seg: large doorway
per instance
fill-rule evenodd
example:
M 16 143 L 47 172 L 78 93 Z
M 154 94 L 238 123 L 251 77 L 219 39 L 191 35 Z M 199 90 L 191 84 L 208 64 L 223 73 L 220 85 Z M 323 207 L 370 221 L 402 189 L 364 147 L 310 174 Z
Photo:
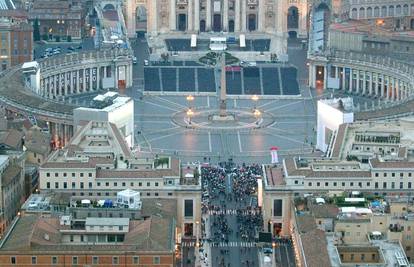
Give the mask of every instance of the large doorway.
M 221 15 L 219 14 L 214 14 L 213 19 L 213 31 L 218 32 L 222 31 L 221 30 Z
M 256 24 L 257 24 L 256 19 L 256 15 L 254 14 L 250 14 L 248 17 L 248 30 L 251 31 L 255 31 L 257 27 Z
M 137 7 L 136 12 L 136 30 L 139 31 L 146 31 L 147 27 L 147 10 L 145 6 L 141 5 Z
M 294 6 L 291 6 L 288 10 L 287 21 L 287 25 L 288 29 L 298 29 L 299 25 L 299 21 L 298 8 Z
M 178 30 L 181 31 L 186 31 L 187 25 L 187 19 L 186 14 L 179 14 L 178 17 Z
M 206 30 L 206 21 L 205 20 L 201 20 L 200 23 L 200 32 L 205 32 Z
M 229 20 L 228 27 L 229 27 L 228 31 L 230 32 L 234 32 L 235 26 L 234 20 Z
M 325 70 L 324 66 L 316 66 L 315 80 L 316 82 L 316 89 L 322 89 L 324 88 L 324 84 L 325 80 L 324 81 L 325 74 Z

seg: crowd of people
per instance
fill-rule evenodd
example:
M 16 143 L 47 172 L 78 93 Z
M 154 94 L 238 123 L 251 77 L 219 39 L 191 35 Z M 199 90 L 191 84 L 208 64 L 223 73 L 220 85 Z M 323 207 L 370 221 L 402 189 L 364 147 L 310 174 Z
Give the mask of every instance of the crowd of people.
M 248 165 L 236 166 L 231 162 L 223 163 L 216 167 L 207 166 L 201 168 L 202 184 L 203 185 L 202 210 L 203 214 L 209 214 L 210 226 L 210 235 L 201 241 L 210 243 L 212 247 L 216 247 L 220 246 L 219 250 L 220 254 L 216 256 L 215 264 L 221 267 L 227 267 L 231 266 L 232 260 L 225 262 L 225 256 L 231 253 L 231 249 L 222 246 L 231 242 L 253 242 L 257 241 L 258 232 L 262 230 L 263 226 L 263 222 L 261 210 L 257 205 L 257 180 L 262 174 L 262 170 L 260 165 Z M 240 259 L 242 266 L 254 266 L 254 262 Z M 240 247 L 241 253 L 245 253 L 252 248 Z

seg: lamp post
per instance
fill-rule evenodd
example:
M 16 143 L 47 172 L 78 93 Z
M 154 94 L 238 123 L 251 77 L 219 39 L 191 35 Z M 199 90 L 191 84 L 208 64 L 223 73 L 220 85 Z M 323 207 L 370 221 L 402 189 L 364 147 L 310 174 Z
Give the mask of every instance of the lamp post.
M 194 96 L 190 94 L 190 95 L 187 96 L 186 99 L 188 103 L 188 108 L 191 109 L 191 104 L 193 100 L 194 102 Z
M 191 108 L 189 108 L 186 113 L 187 115 L 189 124 L 191 124 L 191 118 L 194 114 L 194 113 Z
M 260 98 L 256 95 L 253 95 L 251 98 L 251 99 L 254 103 L 254 110 L 256 110 L 256 104 L 259 99 Z
M 198 248 L 200 246 L 199 239 L 199 221 L 196 221 L 196 247 Z
M 258 119 L 259 119 L 261 115 L 261 111 L 256 108 L 255 107 L 253 114 L 256 119 Z M 260 121 L 256 120 L 256 125 L 260 124 L 259 123 L 259 122 Z

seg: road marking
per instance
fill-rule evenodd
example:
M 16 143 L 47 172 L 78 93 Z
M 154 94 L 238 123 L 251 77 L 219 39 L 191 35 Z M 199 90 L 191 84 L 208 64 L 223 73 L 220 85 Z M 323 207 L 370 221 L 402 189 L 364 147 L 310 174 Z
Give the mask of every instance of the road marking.
M 211 132 L 208 132 L 208 135 L 209 149 L 210 154 L 212 151 L 212 147 L 211 136 Z
M 285 107 L 297 104 L 304 102 L 300 100 L 301 101 L 297 101 L 283 105 L 279 106 L 273 107 L 267 110 L 264 111 L 267 112 L 280 109 Z
M 238 139 L 239 151 L 242 152 L 244 152 L 242 150 L 241 139 L 240 135 L 240 131 L 237 131 Z

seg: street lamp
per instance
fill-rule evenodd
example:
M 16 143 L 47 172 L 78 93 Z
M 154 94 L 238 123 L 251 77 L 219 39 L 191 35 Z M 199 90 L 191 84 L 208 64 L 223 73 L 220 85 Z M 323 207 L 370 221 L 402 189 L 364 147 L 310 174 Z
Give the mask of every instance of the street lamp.
M 194 113 L 191 108 L 189 108 L 186 113 L 188 118 L 189 124 L 191 124 L 191 118 L 194 114 Z
M 261 111 L 255 108 L 254 113 L 253 111 L 253 115 L 257 118 L 259 118 L 261 115 Z
M 186 99 L 188 103 L 188 107 L 191 108 L 191 102 L 194 101 L 194 96 L 190 95 L 189 94 L 186 98 Z
M 251 98 L 251 99 L 254 103 L 254 109 L 256 109 L 256 104 L 259 99 L 259 98 L 257 95 L 253 95 Z

